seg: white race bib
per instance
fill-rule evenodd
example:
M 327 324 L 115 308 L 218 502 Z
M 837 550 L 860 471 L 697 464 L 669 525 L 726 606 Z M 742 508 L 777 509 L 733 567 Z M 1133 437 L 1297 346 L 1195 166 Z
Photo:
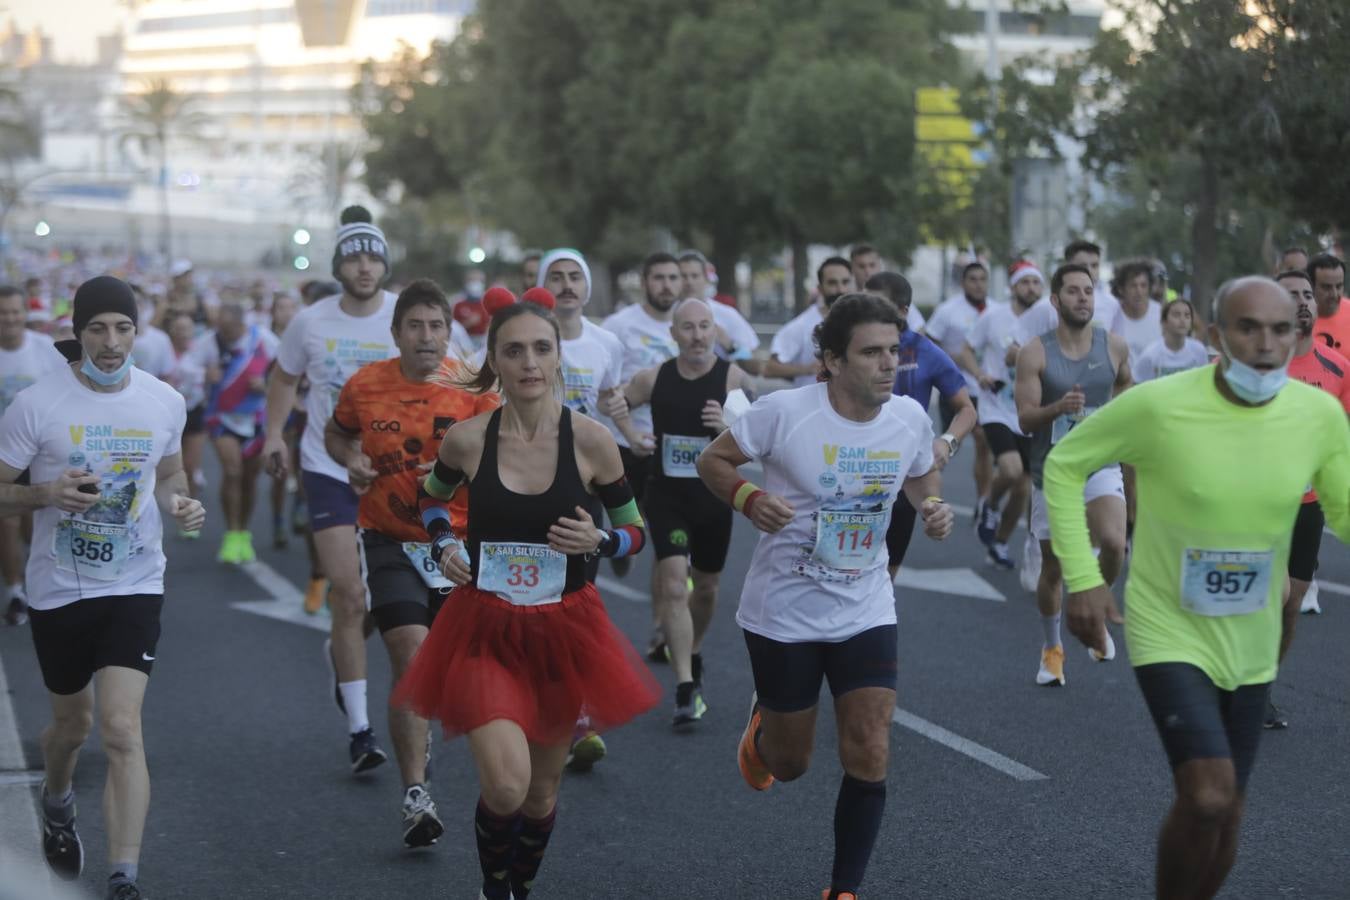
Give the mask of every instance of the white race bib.
M 1181 562 L 1181 600 L 1183 608 L 1194 614 L 1213 617 L 1248 614 L 1265 608 L 1269 595 L 1274 551 L 1218 550 L 1188 548 L 1183 551 Z
M 120 579 L 125 565 L 130 556 L 130 530 L 128 525 L 89 522 L 67 517 L 59 522 L 53 536 L 57 567 L 62 570 L 75 573 L 77 577 L 103 581 L 116 581 Z
M 454 589 L 455 585 L 441 573 L 440 568 L 430 554 L 430 543 L 403 542 L 401 548 L 428 588 L 446 593 Z M 448 548 L 445 552 L 455 552 Z
M 1076 425 L 1080 423 L 1100 407 L 1085 407 L 1080 412 L 1061 415 L 1053 421 L 1051 436 L 1051 446 L 1055 445 L 1067 435 Z
M 665 476 L 673 478 L 697 478 L 696 460 L 704 448 L 710 444 L 710 438 L 703 436 L 689 436 L 662 434 L 662 469 Z
M 476 587 L 486 592 L 494 593 L 516 605 L 533 606 L 559 602 L 565 589 L 567 557 L 543 544 L 523 543 L 481 542 Z
M 886 511 L 872 512 L 832 510 L 821 510 L 817 516 L 816 544 L 812 555 L 814 560 L 831 569 L 844 570 L 861 570 L 871 567 L 885 548 Z

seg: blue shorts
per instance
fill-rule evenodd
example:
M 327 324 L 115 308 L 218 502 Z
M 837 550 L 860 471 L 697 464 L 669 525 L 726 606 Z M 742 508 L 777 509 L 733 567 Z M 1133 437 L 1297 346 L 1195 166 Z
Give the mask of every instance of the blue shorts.
M 355 526 L 357 520 L 358 498 L 348 484 L 323 474 L 302 469 L 301 478 L 308 510 L 310 528 L 314 532 L 337 526 Z

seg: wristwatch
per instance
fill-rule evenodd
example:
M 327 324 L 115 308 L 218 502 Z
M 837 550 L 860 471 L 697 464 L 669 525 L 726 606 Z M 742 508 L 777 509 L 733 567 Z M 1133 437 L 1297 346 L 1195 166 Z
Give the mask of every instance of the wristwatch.
M 610 536 L 608 532 L 604 530 L 600 530 L 600 538 L 594 551 L 584 555 L 589 560 L 601 556 L 610 542 Z
M 950 433 L 945 433 L 938 438 L 948 444 L 950 455 L 954 456 L 958 451 L 960 443 L 958 439 Z

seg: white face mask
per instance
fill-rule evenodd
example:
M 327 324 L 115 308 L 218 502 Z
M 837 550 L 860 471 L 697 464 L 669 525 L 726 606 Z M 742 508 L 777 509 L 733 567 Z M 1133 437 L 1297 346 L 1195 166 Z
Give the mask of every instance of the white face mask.
M 93 382 L 102 386 L 110 387 L 119 384 L 125 377 L 133 365 L 133 356 L 129 353 L 123 363 L 113 372 L 105 372 L 97 367 L 92 360 L 86 355 L 83 360 L 80 371 Z
M 1267 372 L 1262 372 L 1235 359 L 1229 350 L 1225 341 L 1221 335 L 1220 340 L 1226 362 L 1222 373 L 1225 380 L 1235 395 L 1248 403 L 1257 404 L 1264 403 L 1275 397 L 1288 381 L 1288 368 L 1293 356 L 1293 350 L 1282 366 Z

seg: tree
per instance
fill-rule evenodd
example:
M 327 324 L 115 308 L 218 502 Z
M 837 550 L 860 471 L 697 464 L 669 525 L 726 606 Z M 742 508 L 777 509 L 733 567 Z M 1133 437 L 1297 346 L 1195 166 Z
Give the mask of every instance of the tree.
M 122 123 L 120 129 L 119 146 L 135 145 L 142 155 L 153 159 L 158 171 L 157 183 L 160 209 L 160 252 L 166 259 L 171 257 L 171 230 L 168 189 L 169 175 L 168 165 L 169 145 L 171 139 L 199 140 L 210 118 L 198 110 L 198 100 L 194 96 L 177 92 L 167 79 L 155 78 L 147 83 L 143 92 L 124 96 L 121 100 Z
M 299 209 L 312 209 L 322 211 L 329 221 L 336 221 L 347 194 L 359 176 L 363 155 L 361 148 L 354 144 L 333 142 L 324 144 L 296 169 L 289 180 L 289 193 Z

